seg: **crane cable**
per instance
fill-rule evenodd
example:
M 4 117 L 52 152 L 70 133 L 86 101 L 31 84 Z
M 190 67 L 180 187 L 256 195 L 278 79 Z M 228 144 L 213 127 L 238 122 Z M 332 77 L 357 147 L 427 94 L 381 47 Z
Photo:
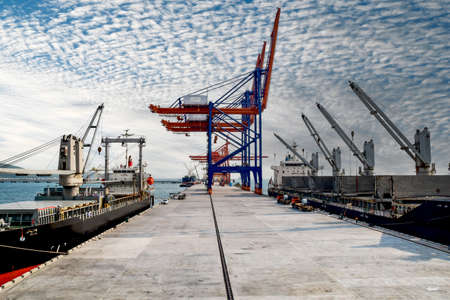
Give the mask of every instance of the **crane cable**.
M 56 138 L 41 145 L 8 158 L 4 160 L 0 161 L 0 165 L 13 164 L 22 161 L 39 153 L 53 146 L 57 143 L 59 142 L 62 137 L 62 135 Z
M 0 167 L 6 167 L 6 165 L 13 165 L 25 160 L 42 152 L 50 148 L 59 142 L 63 136 L 64 135 L 61 135 L 43 144 L 23 152 L 15 155 L 4 160 L 0 161 Z M 85 123 L 83 123 L 77 132 L 77 136 L 81 131 L 82 129 L 86 127 Z M 49 164 L 51 163 L 50 161 Z
M 244 77 L 249 76 L 253 71 L 251 72 L 247 72 L 234 77 L 226 80 L 222 81 L 216 83 L 203 88 L 187 94 L 181 97 L 181 98 L 188 95 L 196 94 L 200 93 L 200 94 L 208 91 L 208 92 L 234 83 L 240 80 Z

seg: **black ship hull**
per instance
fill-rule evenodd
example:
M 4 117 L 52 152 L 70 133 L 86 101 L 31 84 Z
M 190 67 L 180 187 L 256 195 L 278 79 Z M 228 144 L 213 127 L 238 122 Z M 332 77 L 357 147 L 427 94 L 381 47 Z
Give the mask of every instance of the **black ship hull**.
M 19 229 L 0 231 L 0 257 L 2 257 L 0 264 L 0 273 L 8 272 L 14 270 L 34 265 L 40 264 L 58 255 L 59 254 L 38 251 L 24 250 L 29 249 L 57 252 L 64 252 L 103 231 L 150 207 L 150 199 L 134 202 L 122 207 L 116 208 L 98 215 L 93 216 L 89 218 L 82 218 L 76 217 L 48 224 L 28 227 Z
M 450 246 L 450 201 L 425 201 L 416 208 L 399 218 L 395 218 L 362 211 L 355 208 L 345 206 L 341 204 L 333 202 L 328 199 L 321 199 L 319 194 L 312 198 L 310 194 L 306 194 L 301 197 L 307 197 L 309 205 L 330 213 L 348 218 L 360 220 L 370 225 L 376 225 L 431 241 Z M 278 191 L 274 190 L 269 190 L 269 195 L 274 196 L 278 195 Z

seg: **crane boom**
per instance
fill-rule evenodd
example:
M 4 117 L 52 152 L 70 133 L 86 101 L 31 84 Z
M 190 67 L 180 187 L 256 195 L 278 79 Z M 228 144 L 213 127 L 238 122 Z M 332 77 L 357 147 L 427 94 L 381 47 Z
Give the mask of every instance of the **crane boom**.
M 291 146 L 283 140 L 280 136 L 275 133 L 273 133 L 276 138 L 284 145 L 295 155 L 307 166 L 315 173 L 317 173 L 318 169 L 313 166 L 304 158 Z
M 333 170 L 333 174 L 339 173 L 340 169 L 337 165 L 336 161 L 333 158 L 333 156 L 314 127 L 306 115 L 302 114 L 302 118 L 311 135 L 317 144 L 319 148 L 331 166 Z
M 267 71 L 264 81 L 263 93 L 262 109 L 264 110 L 266 107 L 268 100 L 270 84 L 271 79 L 271 75 L 273 67 L 277 37 L 278 27 L 280 16 L 280 8 L 278 8 L 277 11 L 271 35 L 270 49 L 267 64 L 266 73 Z
M 82 141 L 84 145 L 84 147 L 89 147 L 89 148 L 84 164 L 82 172 L 84 174 L 88 162 L 92 147 L 92 143 L 94 142 L 98 128 L 102 113 L 103 111 L 104 105 L 102 102 L 102 104 L 98 106 L 83 136 Z M 92 136 L 90 144 L 86 144 L 85 141 L 91 129 L 94 129 L 94 132 Z
M 374 164 L 373 161 L 369 162 L 366 158 L 364 154 L 360 151 L 352 141 L 345 133 L 342 129 L 329 113 L 327 112 L 325 108 L 318 103 L 317 104 L 318 108 L 330 124 L 332 127 L 343 140 L 353 153 L 360 161 L 363 164 L 365 172 L 364 171 L 365 175 L 372 175 L 373 173 Z
M 355 82 L 349 81 L 349 85 L 353 91 L 368 109 L 388 132 L 400 146 L 400 149 L 405 151 L 413 160 L 419 159 L 422 164 L 429 166 L 430 162 L 422 156 L 403 134 L 376 104 Z

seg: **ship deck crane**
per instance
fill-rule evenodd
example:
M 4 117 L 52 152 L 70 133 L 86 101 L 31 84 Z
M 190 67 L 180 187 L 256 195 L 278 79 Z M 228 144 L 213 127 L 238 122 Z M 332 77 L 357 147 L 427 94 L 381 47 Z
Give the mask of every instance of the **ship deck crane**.
M 79 188 L 83 183 L 83 175 L 85 172 L 94 139 L 95 139 L 98 127 L 104 106 L 104 104 L 100 104 L 97 108 L 89 123 L 87 128 L 81 139 L 71 134 L 60 137 L 42 145 L 9 158 L 0 162 L 2 164 L 10 164 L 19 162 L 37 154 L 48 148 L 59 140 L 60 142 L 58 166 L 58 170 L 33 170 L 4 168 L 0 168 L 0 173 L 4 173 L 26 175 L 43 175 L 47 176 L 54 175 L 59 175 L 59 183 L 63 188 L 63 199 L 71 199 L 79 193 Z M 83 160 L 83 148 L 90 147 L 85 160 Z M 94 129 L 91 139 L 90 144 L 84 144 L 90 133 Z
M 340 175 L 341 163 L 341 152 L 339 147 L 335 148 L 334 147 L 331 153 L 320 136 L 306 115 L 302 114 L 302 118 L 311 135 L 315 141 L 325 158 L 329 163 L 332 168 L 333 176 L 337 176 Z
M 349 85 L 353 91 L 368 109 L 370 113 L 375 117 L 394 139 L 400 146 L 400 149 L 406 152 L 416 163 L 416 175 L 430 175 L 434 173 L 434 167 L 430 171 L 431 157 L 430 135 L 426 126 L 422 131 L 417 130 L 415 136 L 415 142 L 414 146 L 405 136 L 393 123 L 371 98 L 355 83 L 349 80 Z
M 302 156 L 291 146 L 286 142 L 280 136 L 275 133 L 273 133 L 276 138 L 287 148 L 296 156 L 308 167 L 311 169 L 311 175 L 316 176 L 318 172 L 319 168 L 318 163 L 318 155 L 317 153 L 313 153 L 313 158 L 311 163 L 309 162 Z
M 94 142 L 101 118 L 102 113 L 104 108 L 104 104 L 102 102 L 102 104 L 98 106 L 84 134 L 82 139 L 83 145 L 84 148 L 89 146 L 89 150 L 86 157 L 82 173 L 85 173 L 85 171 L 90 155 L 92 147 L 92 143 Z M 89 134 L 92 129 L 94 129 L 94 131 L 92 135 L 90 143 L 88 144 L 85 142 Z
M 364 142 L 364 152 L 361 152 L 348 136 L 345 133 L 339 125 L 334 119 L 326 110 L 324 107 L 317 103 L 318 108 L 330 124 L 331 126 L 343 140 L 350 149 L 354 155 L 358 158 L 363 165 L 364 170 L 362 173 L 360 169 L 360 175 L 367 175 L 365 176 L 373 175 L 374 165 L 374 149 L 373 140 L 367 141 Z

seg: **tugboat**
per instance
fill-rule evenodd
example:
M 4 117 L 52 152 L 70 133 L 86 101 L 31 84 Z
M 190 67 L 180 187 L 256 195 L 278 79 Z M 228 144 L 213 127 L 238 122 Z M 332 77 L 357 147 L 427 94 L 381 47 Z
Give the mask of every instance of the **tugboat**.
M 196 166 L 194 166 L 194 168 L 189 168 L 187 164 L 185 164 L 185 168 L 187 169 L 188 173 L 186 176 L 183 176 L 181 182 L 180 187 L 189 187 L 197 183 L 198 174 Z M 195 168 L 196 173 L 197 173 L 197 177 L 196 177 L 193 172 Z
M 196 177 L 193 175 L 187 175 L 183 177 L 181 182 L 180 187 L 189 187 L 195 184 L 196 180 Z
M 145 174 L 142 159 L 142 149 L 145 145 L 145 137 L 132 138 L 120 136 L 116 138 L 102 137 L 102 142 L 105 148 L 105 163 L 104 176 L 101 180 L 89 181 L 83 177 L 86 163 L 83 159 L 83 148 L 91 145 L 72 135 L 62 136 L 60 143 L 58 170 L 47 172 L 59 175 L 59 188 L 47 188 L 36 196 L 34 201 L 13 202 L 0 205 L 0 257 L 7 258 L 0 261 L 0 273 L 13 271 L 42 263 L 60 254 L 64 254 L 72 247 L 106 229 L 138 213 L 151 207 L 154 203 L 154 197 L 152 188 L 153 178 Z M 139 162 L 137 168 L 131 165 L 114 168 L 110 173 L 109 166 L 109 150 L 111 143 L 118 143 L 122 144 L 135 143 L 139 145 Z M 0 173 L 39 174 L 44 172 L 29 170 L 0 168 Z M 97 128 L 103 105 L 100 105 L 88 128 Z M 94 183 L 98 187 L 83 187 L 85 183 Z M 96 125 L 92 125 L 96 116 L 98 117 Z M 96 138 L 94 133 L 92 141 Z

